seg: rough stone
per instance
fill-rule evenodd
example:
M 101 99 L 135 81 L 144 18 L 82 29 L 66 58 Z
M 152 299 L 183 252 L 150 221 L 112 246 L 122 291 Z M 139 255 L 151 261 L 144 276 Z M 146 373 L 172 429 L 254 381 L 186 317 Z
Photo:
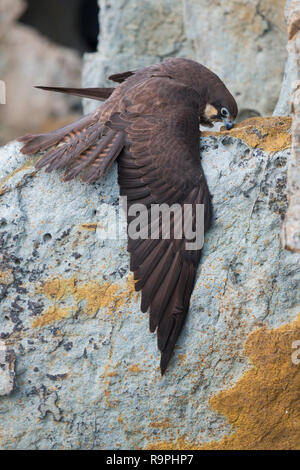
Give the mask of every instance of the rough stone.
M 6 85 L 6 99 L 0 100 L 0 143 L 3 144 L 12 139 L 29 132 L 37 132 L 63 125 L 63 121 L 76 113 L 71 109 L 74 104 L 78 105 L 79 101 L 73 97 L 47 93 L 32 88 L 36 85 L 63 86 L 69 83 L 75 86 L 80 86 L 81 80 L 81 59 L 75 51 L 56 45 L 31 28 L 16 22 L 27 4 L 16 0 L 5 0 L 0 7 L 0 73 L 1 83 Z M 5 100 L 5 104 L 1 104 Z
M 286 31 L 283 12 L 285 0 L 206 0 L 149 0 L 142 2 L 135 0 L 121 0 L 117 2 L 110 0 L 99 0 L 100 10 L 100 32 L 98 53 L 86 55 L 83 76 L 84 83 L 87 87 L 111 84 L 107 79 L 109 74 L 150 65 L 171 56 L 184 57 L 195 59 L 212 69 L 223 79 L 238 100 L 241 119 L 258 115 L 271 115 L 278 99 L 286 56 Z M 94 105 L 88 102 L 87 109 L 91 109 Z
M 192 43 L 196 54 L 196 60 L 203 63 L 213 70 L 222 78 L 238 101 L 241 119 L 257 115 L 271 115 L 278 99 L 286 55 L 286 37 L 283 13 L 285 0 L 229 0 L 225 2 L 218 0 L 185 0 L 185 29 L 187 37 Z
M 286 62 L 283 80 L 279 99 L 274 111 L 274 115 L 279 115 L 283 116 L 291 114 L 291 104 L 292 94 L 294 87 L 294 82 L 300 78 L 299 69 L 299 51 L 300 37 L 299 33 L 300 27 L 300 8 L 298 0 L 287 0 L 285 8 L 285 13 L 288 30 L 288 41 L 287 45 L 288 57 Z
M 11 23 L 17 18 L 24 12 L 26 8 L 26 4 L 24 0 L 2 0 L 0 6 L 0 23 L 2 27 L 1 30 L 0 35 L 3 35 L 3 27 L 8 24 Z
M 292 151 L 288 167 L 288 192 L 289 206 L 284 223 L 282 227 L 282 243 L 285 248 L 292 251 L 300 252 L 300 6 L 298 1 L 292 0 L 287 3 L 288 30 L 289 36 L 289 47 L 293 53 L 289 55 L 293 63 L 293 70 L 290 74 L 290 80 L 295 80 L 287 90 L 287 96 L 286 100 L 289 104 L 292 112 L 293 121 L 292 132 Z M 285 86 L 283 83 L 283 95 Z
M 15 382 L 15 375 L 14 371 L 15 363 L 15 355 L 13 351 L 8 349 L 4 341 L 0 340 L 0 396 L 9 395 L 13 391 Z
M 187 442 L 209 446 L 212 441 L 223 441 L 234 432 L 235 421 L 242 424 L 241 441 L 233 445 L 245 446 L 245 436 L 250 428 L 252 449 L 270 446 L 269 430 L 290 438 L 288 446 L 300 447 L 295 441 L 299 422 L 299 412 L 292 381 L 295 374 L 281 372 L 281 352 L 276 333 L 270 333 L 267 343 L 260 332 L 254 342 L 251 335 L 264 328 L 271 331 L 289 331 L 284 364 L 292 364 L 293 341 L 299 340 L 299 329 L 289 328 L 299 313 L 300 289 L 300 255 L 283 250 L 280 243 L 280 226 L 286 210 L 286 166 L 290 153 L 290 120 L 286 118 L 257 119 L 243 123 L 232 131 L 204 135 L 201 141 L 202 160 L 214 203 L 214 223 L 206 237 L 202 259 L 187 321 L 166 375 L 161 379 L 155 335 L 148 332 L 148 315 L 140 312 L 138 295 L 134 292 L 132 279 L 129 273 L 126 240 L 100 239 L 99 230 L 106 223 L 111 226 L 119 202 L 115 166 L 103 181 L 89 186 L 77 181 L 62 183 L 60 174 L 36 172 L 33 165 L 37 157 L 28 159 L 19 152 L 20 144 L 13 142 L 0 150 L 0 312 L 0 336 L 16 353 L 16 387 L 13 393 L 0 399 L 1 424 L 0 447 L 6 449 L 129 449 L 159 447 L 159 442 L 172 442 L 177 449 L 181 446 L 180 436 Z M 251 427 L 257 416 L 251 414 L 249 427 L 241 401 L 249 399 L 244 394 L 245 387 L 253 403 L 262 395 L 264 426 Z M 256 364 L 272 364 L 272 373 L 255 372 L 249 388 L 249 371 L 253 368 L 243 350 L 245 345 L 254 344 L 256 353 L 247 345 L 247 356 Z M 293 422 L 274 420 L 275 396 L 284 412 L 288 410 Z M 228 393 L 222 409 L 218 394 L 232 387 L 241 393 Z M 282 386 L 273 383 L 271 377 L 278 376 Z M 274 439 L 277 447 L 284 446 L 283 441 Z M 274 128 L 277 134 L 274 148 Z
M 288 165 L 288 192 L 289 206 L 282 228 L 282 243 L 285 248 L 291 251 L 300 252 L 300 81 L 295 83 L 295 89 L 293 95 L 293 120 L 292 143 L 292 150 Z

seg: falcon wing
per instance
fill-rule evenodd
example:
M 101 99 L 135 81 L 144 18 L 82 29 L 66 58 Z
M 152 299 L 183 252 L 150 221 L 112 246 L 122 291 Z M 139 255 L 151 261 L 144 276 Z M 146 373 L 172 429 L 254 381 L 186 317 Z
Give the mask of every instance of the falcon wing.
M 65 173 L 64 180 L 69 181 L 80 175 L 82 182 L 92 183 L 98 180 L 105 175 L 120 153 L 124 145 L 125 135 L 123 131 L 110 129 L 101 122 L 101 108 L 98 108 L 95 112 L 87 115 L 76 121 L 61 128 L 47 133 L 39 134 L 29 134 L 17 139 L 24 144 L 20 152 L 26 154 L 30 154 L 46 150 L 47 151 L 36 164 L 36 169 L 46 168 L 46 172 L 50 172 L 58 169 L 65 168 Z
M 205 231 L 209 228 L 212 216 L 212 209 L 209 192 L 200 161 L 200 137 L 198 112 L 199 96 L 195 96 L 196 92 L 172 80 L 161 78 L 151 78 L 147 83 L 137 87 L 130 105 L 130 96 L 125 98 L 127 110 L 119 115 L 119 123 L 114 115 L 115 124 L 107 124 L 113 128 L 117 126 L 126 130 L 126 139 L 125 148 L 118 158 L 120 193 L 128 198 L 128 211 L 134 203 L 144 204 L 149 216 L 152 204 L 180 204 L 182 209 L 185 203 L 192 206 L 192 222 L 195 227 L 195 213 L 197 204 L 205 204 Z M 161 372 L 164 374 L 187 314 L 200 258 L 200 250 L 188 250 L 186 246 L 187 239 L 175 239 L 173 232 L 175 221 L 173 217 L 170 239 L 162 239 L 162 222 L 160 218 L 158 238 L 134 239 L 128 233 L 128 250 L 131 256 L 131 269 L 134 273 L 136 291 L 142 290 L 141 308 L 144 313 L 150 307 L 150 329 L 153 333 L 157 329 L 158 347 L 161 352 Z M 149 219 L 142 231 L 149 234 L 156 220 Z M 135 217 L 128 217 L 129 225 Z

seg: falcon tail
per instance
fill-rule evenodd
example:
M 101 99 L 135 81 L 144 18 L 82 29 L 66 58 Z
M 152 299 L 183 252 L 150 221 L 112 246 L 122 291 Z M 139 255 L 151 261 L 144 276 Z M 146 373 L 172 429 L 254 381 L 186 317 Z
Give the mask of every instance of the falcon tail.
M 52 91 L 66 94 L 70 94 L 76 96 L 93 99 L 103 101 L 110 97 L 113 92 L 115 88 L 74 88 L 56 87 L 36 86 L 36 88 L 48 91 Z
M 121 151 L 124 145 L 124 132 L 116 129 L 110 129 L 99 121 L 99 113 L 96 112 L 88 115 L 66 126 L 48 133 L 27 135 L 18 139 L 18 141 L 25 143 L 21 150 L 22 154 L 31 154 L 49 149 L 47 153 L 37 162 L 36 166 L 37 170 L 46 167 L 46 172 L 50 172 L 62 168 L 66 169 L 64 177 L 65 181 L 71 180 L 80 175 L 82 182 L 92 183 L 96 181 L 106 173 Z

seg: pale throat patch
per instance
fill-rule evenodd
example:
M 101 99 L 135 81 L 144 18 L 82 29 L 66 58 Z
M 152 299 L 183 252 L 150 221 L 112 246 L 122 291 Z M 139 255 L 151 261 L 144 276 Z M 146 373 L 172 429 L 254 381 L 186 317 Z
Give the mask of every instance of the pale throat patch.
M 209 120 L 213 120 L 212 119 L 217 117 L 218 113 L 218 111 L 213 105 L 209 104 L 207 104 L 204 111 L 204 117 Z

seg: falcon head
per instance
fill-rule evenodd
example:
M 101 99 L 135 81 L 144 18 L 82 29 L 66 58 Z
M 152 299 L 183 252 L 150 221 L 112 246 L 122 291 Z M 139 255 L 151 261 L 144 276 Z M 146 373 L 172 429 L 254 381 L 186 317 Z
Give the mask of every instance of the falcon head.
M 205 105 L 202 113 L 200 113 L 200 124 L 205 126 L 212 127 L 214 122 L 223 122 L 226 129 L 229 130 L 234 126 L 234 122 L 238 113 L 238 108 L 236 102 L 234 98 L 222 82 L 215 84 L 218 86 L 212 86 L 208 94 L 208 99 Z
M 230 130 L 233 126 L 238 113 L 238 109 L 236 101 L 223 82 L 216 74 L 201 64 L 192 60 L 183 58 L 169 58 L 162 63 L 159 68 L 160 77 L 162 70 L 170 78 L 182 83 L 195 90 L 199 97 L 199 116 L 200 124 L 213 128 L 213 123 L 217 121 L 223 121 L 227 130 Z

